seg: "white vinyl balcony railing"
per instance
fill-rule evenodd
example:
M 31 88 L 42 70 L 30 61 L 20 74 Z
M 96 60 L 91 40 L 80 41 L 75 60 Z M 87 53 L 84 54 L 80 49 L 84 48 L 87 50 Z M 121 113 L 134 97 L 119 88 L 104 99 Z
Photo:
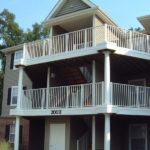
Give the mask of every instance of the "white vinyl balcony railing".
M 110 42 L 115 43 L 117 47 L 125 48 L 127 49 L 134 50 L 146 53 L 150 53 L 150 36 L 145 34 L 133 31 L 127 30 L 122 29 L 114 26 L 108 25 L 103 25 L 101 26 L 84 29 L 78 31 L 70 32 L 68 33 L 55 36 L 42 40 L 34 41 L 29 43 L 25 43 L 24 46 L 24 60 L 29 60 L 37 58 L 45 57 L 60 54 L 65 54 L 71 52 L 76 52 L 80 50 L 86 50 L 89 48 L 94 47 L 104 42 Z
M 41 109 L 39 110 L 48 109 L 60 108 L 62 109 L 81 108 L 81 109 L 89 107 L 106 106 L 106 104 L 104 100 L 104 82 L 100 82 L 95 84 L 95 91 L 91 90 L 93 89 L 93 84 L 88 84 L 74 85 L 68 86 L 54 87 L 39 89 L 24 90 L 23 93 L 23 97 L 21 103 L 21 109 L 24 110 L 34 110 Z M 110 86 L 110 100 L 109 105 L 116 106 L 114 107 L 129 108 L 138 108 L 150 109 L 150 87 L 137 86 L 124 84 L 115 83 L 111 83 Z M 95 97 L 92 96 L 93 92 L 94 92 Z
M 116 83 L 112 83 L 111 88 L 111 100 L 110 104 L 116 106 L 120 107 L 124 107 L 141 108 L 149 108 L 150 110 L 150 87 L 136 86 L 132 85 L 120 84 Z
M 91 107 L 93 106 L 92 97 L 92 84 L 83 84 L 81 85 L 75 85 L 58 87 L 54 87 L 38 89 L 24 90 L 23 93 L 23 98 L 21 104 L 21 109 L 41 109 L 60 108 L 76 108 Z M 102 91 L 102 83 L 97 83 L 96 86 L 96 90 L 98 91 Z M 102 94 L 101 94 L 97 101 L 96 105 L 98 105 L 102 104 Z

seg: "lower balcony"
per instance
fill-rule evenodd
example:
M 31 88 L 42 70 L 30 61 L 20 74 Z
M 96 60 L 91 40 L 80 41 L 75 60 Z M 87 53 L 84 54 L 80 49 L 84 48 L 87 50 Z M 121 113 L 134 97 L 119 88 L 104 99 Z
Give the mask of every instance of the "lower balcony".
M 22 95 L 22 99 L 20 109 L 11 109 L 10 113 L 11 115 L 30 116 L 45 116 L 66 115 L 85 115 L 89 114 L 110 113 L 120 114 L 133 115 L 150 115 L 150 87 L 138 86 L 124 84 L 116 83 L 110 83 L 110 101 L 105 103 L 104 94 L 104 82 L 100 82 L 95 84 L 91 84 L 93 83 L 88 84 L 74 85 L 69 86 L 53 87 L 48 88 L 36 89 L 24 90 Z

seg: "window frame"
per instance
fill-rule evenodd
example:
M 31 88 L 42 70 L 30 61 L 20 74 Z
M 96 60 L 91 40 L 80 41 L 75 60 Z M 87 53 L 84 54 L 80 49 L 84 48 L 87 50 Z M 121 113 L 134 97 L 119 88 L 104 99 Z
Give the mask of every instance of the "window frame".
M 14 56 L 13 66 L 13 70 L 19 69 L 15 67 L 16 63 L 20 61 L 23 57 L 23 50 L 17 50 L 19 51 L 15 51 Z M 18 56 L 16 55 L 20 53 L 22 53 L 22 57 L 18 59 L 19 58 L 15 58 Z
M 15 104 L 11 103 L 13 102 L 13 97 L 16 96 L 17 96 L 17 100 L 18 102 L 18 86 L 12 86 L 11 89 L 11 100 L 10 105 L 13 106 L 17 106 L 17 103 Z M 16 89 L 17 87 L 17 95 L 13 95 L 13 89 Z
M 15 124 L 10 124 L 9 127 L 9 143 L 13 144 L 15 140 Z M 13 136 L 13 142 L 10 137 Z

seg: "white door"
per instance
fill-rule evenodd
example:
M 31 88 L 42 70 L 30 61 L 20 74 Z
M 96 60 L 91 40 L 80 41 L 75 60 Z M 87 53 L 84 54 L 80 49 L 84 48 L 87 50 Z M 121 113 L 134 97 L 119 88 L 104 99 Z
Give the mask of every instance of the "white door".
M 49 150 L 65 150 L 65 127 L 66 129 L 65 124 L 50 124 L 50 133 L 49 146 Z

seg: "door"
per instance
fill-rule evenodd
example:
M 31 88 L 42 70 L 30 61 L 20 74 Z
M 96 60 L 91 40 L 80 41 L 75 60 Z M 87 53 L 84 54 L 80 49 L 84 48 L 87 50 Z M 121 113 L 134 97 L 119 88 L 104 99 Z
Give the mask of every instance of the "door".
M 49 138 L 50 136 L 49 141 L 49 150 L 65 150 L 65 129 L 66 131 L 65 127 L 66 128 L 65 124 L 50 124 L 50 134 Z

